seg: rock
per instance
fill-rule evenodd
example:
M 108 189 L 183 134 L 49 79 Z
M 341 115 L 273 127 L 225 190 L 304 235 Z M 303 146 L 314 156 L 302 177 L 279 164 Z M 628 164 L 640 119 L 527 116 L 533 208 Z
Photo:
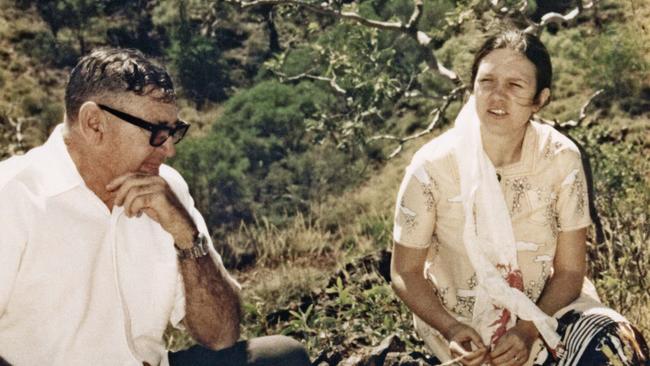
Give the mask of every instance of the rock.
M 363 356 L 358 354 L 349 357 L 339 364 L 339 366 L 365 366 L 366 364 Z
M 395 352 L 391 352 L 387 354 L 383 364 L 383 366 L 429 366 L 430 364 L 424 360 L 420 359 L 414 359 L 411 355 Z
M 368 361 L 368 366 L 373 365 L 383 365 L 385 359 L 387 354 L 391 352 L 405 352 L 405 343 L 397 335 L 393 334 L 382 341 L 379 346 L 374 348 L 369 355 Z
M 345 350 L 343 346 L 337 346 L 332 349 L 326 350 L 321 353 L 312 363 L 312 365 L 323 366 L 335 366 L 339 364 L 343 358 Z

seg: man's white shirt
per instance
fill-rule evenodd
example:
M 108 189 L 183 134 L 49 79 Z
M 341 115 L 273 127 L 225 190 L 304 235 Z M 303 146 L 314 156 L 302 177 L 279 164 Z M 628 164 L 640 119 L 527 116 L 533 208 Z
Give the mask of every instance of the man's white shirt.
M 121 207 L 110 209 L 85 185 L 65 146 L 62 134 L 63 126 L 59 124 L 45 144 L 23 155 L 0 162 L 0 355 L 13 365 L 142 365 L 143 360 L 153 365 L 168 363 L 162 336 L 168 323 L 178 324 L 185 314 L 184 292 L 172 238 L 160 225 L 144 214 L 139 218 L 128 218 Z M 199 230 L 209 238 L 204 220 L 195 207 L 186 184 L 178 172 L 163 164 L 160 173 L 192 216 Z M 210 244 L 210 255 L 218 266 L 223 266 L 220 257 Z

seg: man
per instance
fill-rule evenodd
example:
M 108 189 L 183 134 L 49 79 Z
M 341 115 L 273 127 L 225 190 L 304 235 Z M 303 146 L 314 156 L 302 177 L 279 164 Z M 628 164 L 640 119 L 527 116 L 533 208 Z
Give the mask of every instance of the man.
M 175 153 L 175 144 L 183 138 L 189 126 L 176 118 L 178 112 L 172 81 L 165 69 L 148 60 L 139 51 L 122 49 L 100 49 L 81 59 L 71 73 L 65 93 L 66 121 L 57 127 L 44 145 L 0 163 L 0 349 L 0 364 L 33 365 L 309 365 L 309 358 L 300 343 L 285 337 L 271 336 L 238 343 L 240 315 L 239 285 L 227 272 L 212 245 L 204 220 L 195 208 L 186 184 L 178 173 L 162 163 Z M 167 355 L 162 337 L 168 323 L 178 325 L 181 321 L 200 346 Z

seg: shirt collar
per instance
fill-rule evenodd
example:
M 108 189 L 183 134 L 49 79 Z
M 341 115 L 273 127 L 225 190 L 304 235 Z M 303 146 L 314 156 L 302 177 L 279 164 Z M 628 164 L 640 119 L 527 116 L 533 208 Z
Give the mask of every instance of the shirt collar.
M 43 170 L 43 174 L 48 177 L 44 192 L 46 196 L 51 197 L 85 184 L 77 168 L 68 151 L 63 138 L 64 124 L 58 124 L 55 128 L 44 145 L 41 147 L 38 159 L 42 164 L 38 164 L 38 167 Z
M 501 175 L 506 176 L 524 175 L 531 174 L 535 169 L 535 153 L 538 144 L 537 140 L 538 140 L 533 122 L 528 122 L 526 128 L 523 142 L 522 143 L 522 147 L 520 160 L 514 163 L 498 168 L 497 170 Z

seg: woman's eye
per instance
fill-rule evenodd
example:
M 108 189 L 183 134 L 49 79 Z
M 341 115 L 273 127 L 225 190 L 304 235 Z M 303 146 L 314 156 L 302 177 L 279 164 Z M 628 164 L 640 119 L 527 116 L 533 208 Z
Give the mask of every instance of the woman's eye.
M 511 86 L 517 88 L 522 88 L 523 86 L 521 84 L 515 83 L 510 83 Z

